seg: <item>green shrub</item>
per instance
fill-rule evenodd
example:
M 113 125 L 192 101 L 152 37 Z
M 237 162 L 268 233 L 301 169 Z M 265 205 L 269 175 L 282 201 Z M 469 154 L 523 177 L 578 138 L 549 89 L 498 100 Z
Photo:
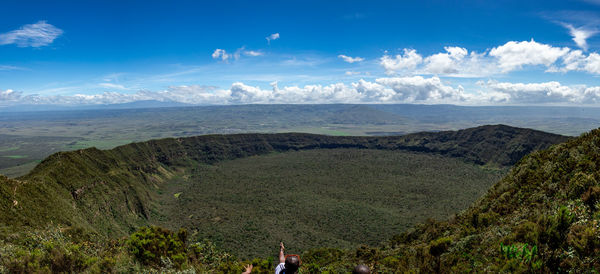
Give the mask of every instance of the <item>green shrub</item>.
M 341 260 L 344 254 L 342 250 L 334 248 L 320 248 L 316 249 L 312 249 L 307 251 L 303 253 L 302 257 L 303 263 L 313 264 L 319 267 L 324 266 L 332 262 Z M 359 255 L 362 256 L 364 255 Z
M 567 242 L 579 255 L 584 256 L 591 256 L 600 252 L 600 240 L 598 237 L 599 230 L 592 226 L 573 225 L 570 230 L 569 234 L 567 236 Z
M 429 252 L 432 256 L 437 257 L 446 252 L 450 246 L 452 242 L 451 238 L 447 237 L 442 237 L 430 242 Z
M 159 266 L 164 266 L 163 259 L 161 258 L 167 258 L 173 263 L 175 267 L 180 268 L 187 260 L 187 249 L 186 245 L 187 233 L 183 228 L 177 233 L 175 233 L 163 228 L 153 226 L 151 227 L 143 227 L 131 235 L 127 243 L 127 244 L 132 255 L 144 265 Z
M 593 187 L 589 187 L 587 191 L 582 195 L 582 199 L 585 204 L 589 207 L 592 212 L 596 209 L 596 204 L 600 199 L 600 186 L 591 186 Z
M 537 243 L 539 238 L 539 225 L 533 222 L 527 220 L 516 227 L 513 232 L 513 239 L 518 242 L 522 242 Z
M 540 231 L 539 232 L 539 239 L 541 243 L 547 243 L 551 248 L 556 248 L 564 245 L 566 237 L 566 233 L 571 225 L 575 221 L 575 216 L 566 206 L 562 206 L 558 209 L 556 214 L 549 217 L 545 215 L 541 217 L 538 222 Z

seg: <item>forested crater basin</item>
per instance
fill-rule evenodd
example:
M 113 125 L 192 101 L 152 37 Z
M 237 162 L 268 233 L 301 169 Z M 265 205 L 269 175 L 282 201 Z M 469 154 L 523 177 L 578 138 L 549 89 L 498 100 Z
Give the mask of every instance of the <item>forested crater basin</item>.
M 160 188 L 161 198 L 161 225 L 173 229 L 185 226 L 195 238 L 207 238 L 240 257 L 269 256 L 281 240 L 292 243 L 297 252 L 320 246 L 348 248 L 363 244 L 376 244 L 397 234 L 428 218 L 443 219 L 465 208 L 485 193 L 488 188 L 505 174 L 507 169 L 486 168 L 454 158 L 417 152 L 346 148 L 281 152 L 224 161 L 213 165 L 203 164 L 194 166 L 180 176 L 176 176 Z
M 50 226 L 67 227 L 98 238 L 113 239 L 130 234 L 141 226 L 160 225 L 173 229 L 188 228 L 192 242 L 208 238 L 223 248 L 243 258 L 272 255 L 272 247 L 282 240 L 295 243 L 290 252 L 317 247 L 351 247 L 360 244 L 376 244 L 428 218 L 443 219 L 462 210 L 485 193 L 487 189 L 524 155 L 566 141 L 568 137 L 527 129 L 496 125 L 455 131 L 420 133 L 401 136 L 371 137 L 331 136 L 298 133 L 214 135 L 180 138 L 169 138 L 129 144 L 109 150 L 89 149 L 55 153 L 44 160 L 27 175 L 13 179 L 0 176 L 0 236 L 7 241 L 14 232 L 45 230 Z

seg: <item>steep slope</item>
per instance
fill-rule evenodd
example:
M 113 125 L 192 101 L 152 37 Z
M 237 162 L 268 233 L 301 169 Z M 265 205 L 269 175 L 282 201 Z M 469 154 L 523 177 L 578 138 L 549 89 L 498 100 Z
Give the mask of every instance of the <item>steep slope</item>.
M 529 129 L 517 128 L 504 125 L 495 125 L 493 126 L 482 126 L 458 131 L 432 132 L 418 133 L 401 136 L 401 141 L 406 149 L 438 153 L 455 157 L 459 157 L 478 164 L 494 164 L 504 166 L 512 166 L 524 156 L 533 151 L 546 148 L 553 144 L 568 141 L 567 137 L 556 135 L 551 135 L 545 132 Z
M 304 134 L 259 134 L 213 135 L 183 138 L 171 138 L 131 144 L 104 151 L 93 148 L 69 152 L 62 152 L 51 155 L 27 175 L 14 180 L 4 179 L 1 190 L 4 197 L 1 216 L 2 224 L 14 229 L 21 227 L 40 227 L 50 222 L 79 227 L 105 235 L 125 235 L 133 228 L 150 222 L 160 216 L 155 201 L 157 189 L 171 177 L 198 163 L 210 164 L 225 160 L 269 153 L 275 151 L 340 148 L 366 148 L 390 150 L 404 150 L 433 152 L 460 158 L 481 164 L 508 165 L 514 163 L 519 155 L 563 141 L 566 137 L 529 130 L 500 126 L 486 126 L 457 132 L 429 133 L 405 136 L 381 137 L 339 137 Z
M 421 225 L 412 231 L 401 235 L 388 242 L 384 248 L 370 248 L 364 247 L 331 260 L 311 266 L 319 271 L 350 266 L 344 261 L 364 262 L 381 271 L 454 272 L 467 272 L 474 270 L 481 272 L 539 272 L 543 273 L 560 272 L 585 273 L 600 268 L 600 168 L 600 128 L 568 142 L 553 146 L 549 149 L 532 153 L 521 160 L 506 177 L 493 186 L 488 193 L 471 207 L 456 217 L 444 222 L 431 221 Z M 304 255 L 309 258 L 329 254 L 336 251 L 326 250 L 314 250 Z M 319 260 L 306 259 L 309 264 Z

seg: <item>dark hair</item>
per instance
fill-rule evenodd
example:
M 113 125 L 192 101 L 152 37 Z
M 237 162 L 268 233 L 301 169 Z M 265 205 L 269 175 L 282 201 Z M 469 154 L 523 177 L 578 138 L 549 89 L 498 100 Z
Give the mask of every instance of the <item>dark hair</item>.
M 284 263 L 285 269 L 285 273 L 295 273 L 297 272 L 299 268 L 301 263 L 300 259 L 298 255 L 287 255 L 285 259 L 285 265 Z
M 357 265 L 352 272 L 354 274 L 367 274 L 371 273 L 370 268 L 368 266 L 361 264 L 362 265 Z

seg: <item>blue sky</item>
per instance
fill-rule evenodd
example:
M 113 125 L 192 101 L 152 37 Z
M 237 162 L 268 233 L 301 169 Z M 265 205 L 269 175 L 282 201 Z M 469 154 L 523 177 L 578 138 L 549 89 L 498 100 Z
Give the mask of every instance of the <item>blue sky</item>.
M 176 101 L 195 104 L 295 103 L 448 103 L 468 105 L 599 105 L 600 101 L 600 34 L 600 1 L 298 1 L 9 1 L 3 1 L 0 14 L 0 106 L 22 104 L 81 104 L 120 103 L 142 100 Z

